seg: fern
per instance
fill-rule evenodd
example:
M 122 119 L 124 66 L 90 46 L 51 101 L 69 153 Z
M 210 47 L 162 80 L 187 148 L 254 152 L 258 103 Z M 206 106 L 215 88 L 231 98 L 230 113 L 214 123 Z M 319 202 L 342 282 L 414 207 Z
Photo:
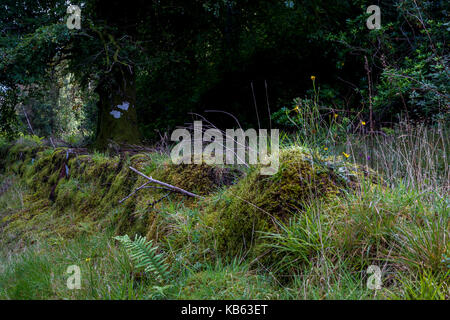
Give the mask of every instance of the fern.
M 162 283 L 169 279 L 169 265 L 166 263 L 165 258 L 162 253 L 157 254 L 158 247 L 154 246 L 152 241 L 147 241 L 145 237 L 137 235 L 135 236 L 135 240 L 133 241 L 126 235 L 124 236 L 116 236 L 114 238 L 123 244 L 132 261 L 136 264 L 136 268 L 143 268 L 145 272 L 148 272 L 153 274 L 156 280 Z

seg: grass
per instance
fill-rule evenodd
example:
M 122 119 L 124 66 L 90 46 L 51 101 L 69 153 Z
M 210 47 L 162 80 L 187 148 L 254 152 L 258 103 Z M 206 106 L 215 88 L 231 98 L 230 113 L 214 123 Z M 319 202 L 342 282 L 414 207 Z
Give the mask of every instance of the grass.
M 236 263 L 228 265 L 223 265 L 219 263 L 205 265 L 200 272 L 192 272 L 188 270 L 176 274 L 170 284 L 162 285 L 149 275 L 135 270 L 132 263 L 123 249 L 112 240 L 112 232 L 99 236 L 81 237 L 67 241 L 51 244 L 47 243 L 35 244 L 22 250 L 20 254 L 10 255 L 3 252 L 0 267 L 0 299 L 157 299 L 166 298 L 175 299 L 179 298 L 194 299 L 248 299 L 253 297 L 270 298 L 262 289 L 268 287 L 272 293 L 271 281 L 267 281 L 250 271 L 247 265 L 240 265 Z M 67 281 L 70 275 L 66 269 L 73 264 L 79 266 L 81 271 L 81 290 L 72 290 L 67 287 Z
M 450 271 L 447 271 L 444 275 L 440 276 L 427 271 L 424 271 L 412 277 L 405 276 L 399 280 L 402 284 L 402 288 L 399 293 L 392 294 L 391 299 L 417 300 L 448 300 L 448 289 L 449 291 L 447 280 L 450 275 Z
M 16 255 L 7 255 L 3 253 L 0 268 L 0 299 L 311 299 L 322 298 L 337 299 L 346 298 L 359 299 L 370 298 L 371 292 L 365 288 L 359 274 L 353 274 L 345 268 L 327 278 L 325 287 L 323 277 L 319 271 L 324 267 L 307 269 L 304 274 L 293 277 L 287 286 L 268 273 L 258 272 L 247 263 L 236 259 L 229 263 L 225 263 L 219 260 L 212 263 L 206 263 L 197 270 L 186 269 L 175 271 L 169 284 L 161 285 L 148 275 L 136 271 L 126 253 L 108 235 L 84 237 L 52 244 L 47 243 L 37 244 L 26 248 Z M 71 290 L 66 286 L 70 275 L 66 270 L 70 265 L 79 265 L 81 273 L 81 290 Z
M 81 237 L 70 241 L 62 240 L 58 242 L 37 244 L 24 248 L 20 254 L 12 255 L 3 255 L 2 264 L 3 271 L 0 277 L 0 297 L 4 299 L 115 299 L 137 298 L 138 289 L 133 282 L 133 277 L 129 277 L 128 273 L 132 274 L 132 266 L 127 256 L 121 253 L 119 249 L 112 245 L 109 236 L 92 236 L 90 237 Z M 67 285 L 68 276 L 67 268 L 72 265 L 78 265 L 81 270 L 81 290 L 68 290 Z
M 156 230 L 158 246 L 171 265 L 168 282 L 160 283 L 134 265 L 127 253 L 113 237 L 117 235 L 113 227 L 95 233 L 88 226 L 72 238 L 54 236 L 44 239 L 2 241 L 0 248 L 0 299 L 442 299 L 449 299 L 450 268 L 448 264 L 450 231 L 449 224 L 449 209 L 448 128 L 441 126 L 430 128 L 401 124 L 388 134 L 368 135 L 361 132 L 327 140 L 328 151 L 323 149 L 324 142 L 332 136 L 330 128 L 324 127 L 321 140 L 316 142 L 293 138 L 285 141 L 285 146 L 295 144 L 311 145 L 316 151 L 330 158 L 337 157 L 344 151 L 350 156 L 342 163 L 357 164 L 377 171 L 381 178 L 376 185 L 360 176 L 358 186 L 327 202 L 312 198 L 299 209 L 291 209 L 291 220 L 277 221 L 277 229 L 261 233 L 265 240 L 264 253 L 278 258 L 268 265 L 263 255 L 256 258 L 243 251 L 235 256 L 222 256 L 214 241 L 205 243 L 205 235 L 212 233 L 214 226 L 205 222 L 203 212 L 203 203 L 185 205 L 177 197 L 171 197 L 158 208 L 158 218 L 152 227 Z M 9 174 L 0 176 L 0 233 L 13 214 L 24 213 L 32 193 L 19 176 Z M 367 267 L 377 265 L 382 270 L 382 290 L 372 290 L 367 287 Z M 69 276 L 66 271 L 69 265 L 78 265 L 81 270 L 81 290 L 68 290 L 66 283 Z M 165 155 L 157 154 L 149 156 L 155 160 L 144 170 L 150 172 L 163 162 Z M 228 187 L 210 195 L 210 202 L 219 199 Z M 93 159 L 97 162 L 108 161 L 108 156 L 94 153 Z M 69 209 L 58 214 L 65 222 L 71 214 Z M 147 213 L 143 209 L 140 214 L 144 218 Z

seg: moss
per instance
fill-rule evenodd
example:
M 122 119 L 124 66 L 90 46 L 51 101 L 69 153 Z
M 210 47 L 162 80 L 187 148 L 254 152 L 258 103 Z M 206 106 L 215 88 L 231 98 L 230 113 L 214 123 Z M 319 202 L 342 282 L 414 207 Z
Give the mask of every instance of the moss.
M 210 165 L 205 163 L 199 164 L 174 164 L 169 160 L 165 160 L 157 169 L 153 171 L 153 177 L 158 178 L 163 181 L 191 192 L 201 195 L 207 195 L 216 192 L 221 187 L 225 185 L 231 185 L 239 174 L 238 171 L 225 167 L 217 165 Z
M 237 175 L 235 171 L 228 168 L 217 166 L 204 164 L 183 164 L 177 165 L 173 164 L 167 156 L 154 154 L 144 156 L 132 157 L 131 162 L 141 158 L 141 162 L 137 164 L 132 164 L 135 168 L 156 179 L 173 185 L 197 194 L 207 196 L 217 191 L 221 186 L 232 183 Z M 175 192 L 171 193 L 164 189 L 151 188 L 140 190 L 133 199 L 129 199 L 123 203 L 127 205 L 129 201 L 135 202 L 135 206 L 130 218 L 133 224 L 144 225 L 144 220 L 147 229 L 145 234 L 148 238 L 156 241 L 160 241 L 164 239 L 170 231 L 169 223 L 166 217 L 178 211 L 182 206 L 188 208 L 195 209 L 198 205 L 198 200 Z M 146 180 L 139 176 L 132 190 L 144 184 Z M 159 201 L 162 197 L 169 195 L 169 198 L 163 201 Z
M 276 229 L 276 220 L 287 221 L 293 212 L 301 211 L 306 202 L 319 198 L 327 199 L 335 197 L 342 186 L 340 182 L 331 170 L 315 164 L 311 161 L 311 154 L 298 146 L 281 151 L 280 156 L 280 165 L 279 170 L 274 176 L 261 176 L 257 167 L 250 171 L 246 177 L 242 179 L 235 185 L 226 190 L 216 198 L 210 200 L 204 211 L 203 220 L 205 224 L 212 232 L 208 231 L 205 237 L 207 243 L 216 243 L 218 251 L 225 255 L 230 254 L 234 255 L 251 248 L 255 243 L 258 247 L 262 240 L 258 232 L 269 231 Z
M 36 157 L 37 153 L 45 149 L 45 148 L 42 144 L 41 139 L 35 136 L 24 136 L 15 141 L 8 150 L 8 152 L 4 163 L 7 164 L 11 171 L 17 174 L 23 174 L 26 167 L 26 165 L 30 164 L 35 157 Z
M 77 157 L 66 149 L 60 148 L 36 153 L 36 160 L 27 165 L 23 178 L 29 187 L 33 198 L 25 202 L 25 208 L 8 220 L 8 230 L 17 234 L 29 234 L 31 229 L 37 229 L 32 233 L 40 236 L 49 235 L 57 233 L 63 236 L 71 236 L 80 231 L 80 225 L 95 221 L 98 226 L 108 225 L 104 221 L 111 208 L 118 205 L 119 187 L 122 177 L 117 178 L 117 173 L 120 168 L 118 157 L 113 158 L 103 157 L 81 156 Z M 37 208 L 33 204 L 42 200 L 46 202 L 46 207 Z M 46 221 L 36 218 L 39 214 L 41 209 L 46 217 Z M 52 192 L 54 193 L 53 201 L 48 200 Z M 111 200 L 110 204 L 106 206 L 106 200 Z M 108 194 L 108 198 L 102 202 Z M 115 188 L 111 189 L 112 184 Z
M 4 241 L 5 245 L 12 244 L 15 246 L 18 245 L 22 246 L 29 241 L 33 241 L 39 237 L 45 232 L 50 229 L 51 230 L 49 218 L 43 218 L 47 214 L 50 204 L 47 199 L 37 199 L 29 195 L 23 198 L 24 207 L 20 210 L 13 212 L 3 218 L 5 225 L 1 235 L 2 242 Z
M 4 172 L 6 168 L 7 160 L 8 153 L 11 146 L 4 138 L 0 137 L 0 173 Z
M 280 156 L 280 167 L 278 173 L 272 176 L 260 176 L 258 167 L 254 167 L 234 185 L 237 175 L 235 171 L 225 167 L 204 164 L 174 165 L 167 156 L 151 154 L 123 155 L 112 157 L 99 153 L 78 156 L 64 148 L 33 150 L 33 158 L 25 157 L 21 160 L 12 156 L 10 165 L 20 171 L 29 188 L 32 196 L 21 213 L 8 220 L 13 230 L 26 233 L 33 229 L 40 229 L 41 234 L 59 233 L 63 236 L 77 234 L 88 224 L 98 231 L 108 227 L 114 227 L 118 233 L 139 233 L 156 240 L 164 238 L 170 229 L 169 222 L 165 217 L 176 212 L 182 204 L 187 208 L 200 210 L 201 224 L 206 227 L 202 237 L 204 247 L 209 248 L 214 241 L 222 254 L 239 253 L 242 248 L 250 248 L 263 242 L 257 232 L 274 230 L 276 219 L 287 220 L 293 211 L 301 211 L 305 202 L 318 198 L 335 198 L 344 183 L 327 159 L 316 159 L 306 150 L 297 147 L 283 150 Z M 154 178 L 207 197 L 202 201 L 171 192 L 168 200 L 156 202 L 167 194 L 166 190 L 151 188 L 141 190 L 121 203 L 118 202 L 147 181 L 130 170 L 130 165 Z M 20 147 L 15 147 L 15 155 L 20 154 Z M 31 203 L 45 201 L 36 207 Z
M 56 190 L 57 197 L 55 203 L 59 209 L 63 210 L 68 207 L 79 204 L 77 200 L 77 192 L 79 188 L 79 181 L 75 179 L 71 179 L 62 181 L 57 185 Z

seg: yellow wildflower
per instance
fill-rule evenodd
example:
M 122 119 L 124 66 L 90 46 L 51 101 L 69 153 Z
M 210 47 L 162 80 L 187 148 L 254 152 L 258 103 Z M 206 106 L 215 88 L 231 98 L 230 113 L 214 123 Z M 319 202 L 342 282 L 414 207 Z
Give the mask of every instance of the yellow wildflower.
M 338 114 L 336 112 L 334 115 L 335 120 L 338 116 Z
M 299 106 L 297 104 L 293 110 L 294 112 L 295 110 L 298 114 L 299 110 Z
M 316 77 L 313 75 L 311 77 L 312 82 L 313 81 L 314 81 Z
M 343 151 L 343 155 L 347 158 L 349 158 L 350 155 L 344 152 Z
M 327 151 L 328 149 L 328 147 L 324 147 L 324 150 Z
M 85 260 L 86 262 L 90 262 L 91 260 L 91 258 L 86 258 Z
M 362 121 L 361 123 L 364 127 L 366 124 L 366 122 Z

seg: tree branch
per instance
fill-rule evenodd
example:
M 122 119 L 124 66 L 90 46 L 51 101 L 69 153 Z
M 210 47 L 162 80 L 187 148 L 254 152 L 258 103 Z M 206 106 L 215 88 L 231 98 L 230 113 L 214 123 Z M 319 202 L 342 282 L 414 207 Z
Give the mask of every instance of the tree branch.
M 203 199 L 205 197 L 200 196 L 180 188 L 163 182 L 152 178 L 153 177 L 149 177 L 136 169 L 130 166 L 129 169 L 133 171 L 141 176 L 145 178 L 151 182 L 161 185 L 176 192 L 184 194 L 189 196 Z M 140 188 L 143 187 L 145 186 L 141 186 Z

